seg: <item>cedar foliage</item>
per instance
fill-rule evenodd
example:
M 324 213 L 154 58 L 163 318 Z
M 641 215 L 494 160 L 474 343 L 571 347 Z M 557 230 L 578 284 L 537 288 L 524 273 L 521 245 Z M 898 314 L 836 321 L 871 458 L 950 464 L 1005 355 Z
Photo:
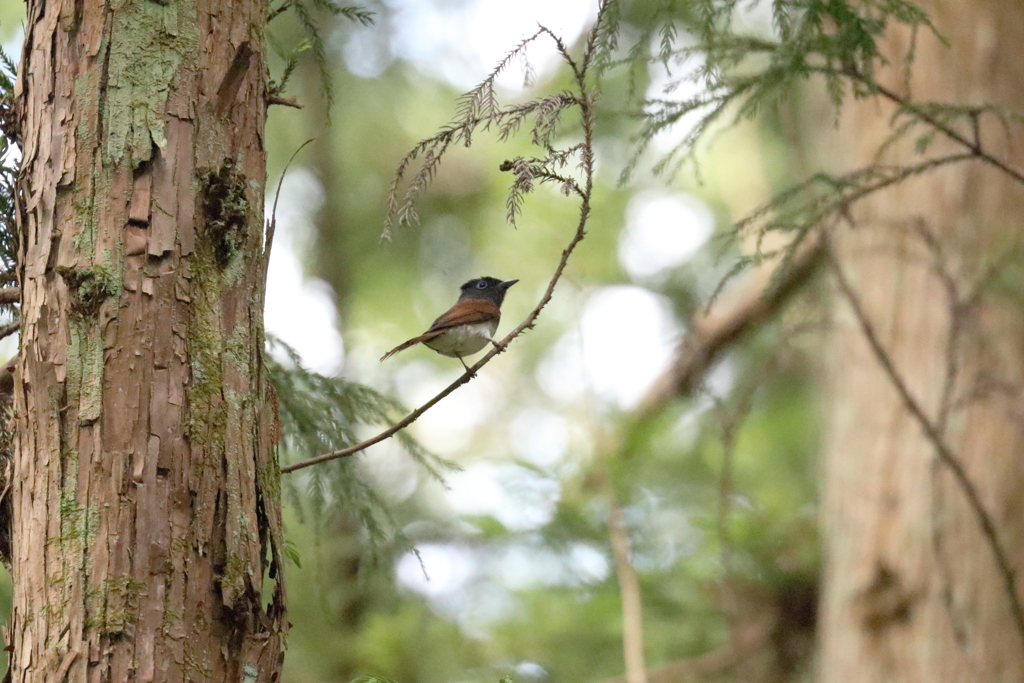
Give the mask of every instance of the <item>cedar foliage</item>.
M 388 424 L 406 411 L 399 403 L 367 386 L 341 378 L 325 376 L 303 367 L 297 352 L 280 340 L 268 335 L 267 368 L 277 394 L 283 438 L 283 460 L 290 461 L 347 447 L 359 441 L 358 428 Z M 407 545 L 384 499 L 360 477 L 353 458 L 342 458 L 310 469 L 302 476 L 285 478 L 286 489 L 298 512 L 309 511 L 314 521 L 319 522 L 336 507 L 354 514 L 360 520 L 374 553 L 390 540 L 400 546 Z M 409 435 L 403 432 L 397 437 L 405 450 L 429 475 L 437 479 L 456 466 L 431 454 Z
M 14 268 L 17 256 L 17 232 L 15 226 L 15 183 L 17 175 L 19 154 L 15 151 L 18 138 L 13 108 L 14 96 L 15 62 L 0 48 L 0 285 L 9 284 L 15 281 Z

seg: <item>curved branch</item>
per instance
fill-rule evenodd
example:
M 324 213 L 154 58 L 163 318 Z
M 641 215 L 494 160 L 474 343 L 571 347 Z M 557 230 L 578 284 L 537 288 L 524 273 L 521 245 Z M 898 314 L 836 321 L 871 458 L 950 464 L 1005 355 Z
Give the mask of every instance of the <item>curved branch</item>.
M 282 171 L 275 194 L 270 220 L 266 225 L 262 255 L 262 294 L 265 299 L 271 252 L 276 230 L 276 217 L 279 199 L 284 180 L 289 169 L 295 158 L 306 146 L 313 142 L 316 138 L 311 138 L 302 143 L 292 154 Z
M 450 394 L 460 386 L 469 382 L 479 369 L 504 350 L 511 341 L 528 329 L 532 328 L 541 311 L 549 302 L 572 253 L 577 245 L 584 238 L 586 222 L 590 211 L 590 179 L 592 164 L 587 167 L 588 182 L 581 205 L 581 213 L 576 233 L 565 249 L 545 292 L 538 304 L 520 324 L 499 342 L 499 347 L 493 348 L 456 380 L 424 404 L 412 411 L 404 418 L 379 434 L 346 448 L 319 455 L 281 468 L 281 473 L 287 473 L 332 460 L 353 455 L 389 438 L 410 425 L 441 400 Z
M 543 295 L 538 303 L 522 322 L 457 379 L 428 401 L 408 414 L 405 418 L 375 436 L 346 448 L 326 453 L 282 467 L 280 472 L 289 473 L 328 461 L 353 455 L 389 438 L 414 422 L 438 402 L 472 379 L 476 372 L 505 350 L 509 343 L 534 325 L 537 318 L 549 302 L 575 248 L 585 238 L 587 222 L 590 216 L 594 166 L 593 141 L 594 122 L 593 101 L 588 92 L 585 69 L 578 69 L 574 67 L 574 75 L 580 95 L 576 103 L 579 107 L 584 140 L 581 149 L 581 166 L 583 173 L 584 185 L 580 192 L 580 212 L 575 233 L 565 248 Z M 600 27 L 595 25 L 593 32 Z

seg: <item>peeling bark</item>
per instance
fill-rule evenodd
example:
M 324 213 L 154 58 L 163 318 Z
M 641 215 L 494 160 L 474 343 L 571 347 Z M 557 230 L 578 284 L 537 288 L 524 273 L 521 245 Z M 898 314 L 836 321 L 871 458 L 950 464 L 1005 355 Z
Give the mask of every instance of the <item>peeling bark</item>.
M 257 681 L 278 680 L 286 629 L 282 575 L 276 403 L 262 364 L 262 249 L 265 113 L 264 2 L 207 0 L 99 2 L 29 0 L 25 48 L 17 84 L 23 143 L 20 268 L 22 339 L 14 389 L 16 421 L 13 548 L 12 681 L 238 681 L 255 670 Z

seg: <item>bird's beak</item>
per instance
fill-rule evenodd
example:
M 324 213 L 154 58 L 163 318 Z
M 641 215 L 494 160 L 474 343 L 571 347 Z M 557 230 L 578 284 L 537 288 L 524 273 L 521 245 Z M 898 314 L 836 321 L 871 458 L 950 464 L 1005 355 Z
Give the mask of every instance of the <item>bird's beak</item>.
M 520 280 L 514 279 L 512 280 L 504 281 L 499 285 L 501 289 L 506 290 L 510 287 L 515 284 Z

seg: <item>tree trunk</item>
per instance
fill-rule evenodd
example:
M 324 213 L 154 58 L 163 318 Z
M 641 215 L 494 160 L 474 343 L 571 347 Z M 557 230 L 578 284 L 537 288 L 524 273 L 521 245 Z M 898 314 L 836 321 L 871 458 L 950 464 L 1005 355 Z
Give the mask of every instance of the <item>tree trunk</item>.
M 968 485 L 958 481 L 878 361 L 849 302 L 838 292 L 829 379 L 831 430 L 826 449 L 824 506 L 827 555 L 820 638 L 819 679 L 830 682 L 1024 681 L 1024 641 L 1013 611 L 1006 573 L 999 571 L 992 544 L 999 543 L 1017 576 L 1024 570 L 1024 467 L 1024 425 L 1020 405 L 1024 376 L 1024 316 L 1019 268 L 1020 220 L 1024 213 L 1024 187 L 990 165 L 973 160 L 912 180 L 858 205 L 851 222 L 834 232 L 833 251 L 871 326 L 903 381 L 965 472 Z M 901 59 L 915 43 L 907 30 L 890 30 L 881 48 L 894 64 L 879 73 L 880 82 L 916 101 L 976 105 L 992 103 L 1024 112 L 1024 79 L 1019 68 L 1024 30 L 1024 6 L 999 0 L 935 0 L 921 4 L 951 45 L 946 48 L 924 30 L 917 37 L 912 79 L 905 83 Z M 891 130 L 894 105 L 877 98 L 844 109 L 841 127 L 825 148 L 831 155 L 844 148 L 854 165 L 869 165 Z M 1004 127 L 989 115 L 981 117 L 981 140 L 986 150 L 1019 168 L 1024 167 L 1024 139 L 1016 122 Z M 883 163 L 913 163 L 923 159 L 910 140 L 885 152 Z M 987 535 L 968 499 L 967 487 L 974 487 L 995 532 Z M 926 153 L 965 152 L 939 134 Z M 969 119 L 954 124 L 968 139 L 973 135 Z M 1021 582 L 1011 579 L 1018 602 Z
M 12 681 L 270 681 L 279 678 L 286 625 L 280 559 L 281 535 L 276 406 L 262 363 L 264 129 L 266 74 L 264 55 L 265 2 L 212 0 L 89 2 L 29 0 L 26 41 L 18 81 L 23 157 L 20 216 L 21 349 L 17 372 L 13 552 Z

